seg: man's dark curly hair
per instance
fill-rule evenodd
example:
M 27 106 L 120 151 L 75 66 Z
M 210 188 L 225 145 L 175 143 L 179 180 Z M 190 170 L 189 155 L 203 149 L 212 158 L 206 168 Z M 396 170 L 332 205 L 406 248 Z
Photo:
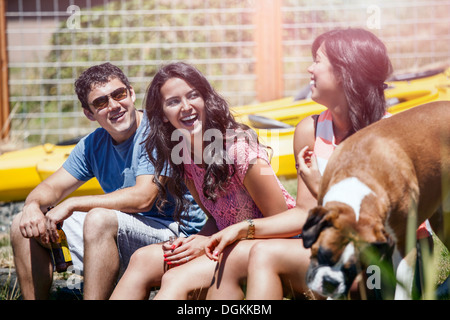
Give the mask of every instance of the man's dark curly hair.
M 128 79 L 125 75 L 120 68 L 108 62 L 102 64 L 93 66 L 84 71 L 80 76 L 75 82 L 75 91 L 81 104 L 84 109 L 90 110 L 88 102 L 88 96 L 91 91 L 95 86 L 99 85 L 103 85 L 114 79 L 119 79 L 130 91 L 131 87 Z

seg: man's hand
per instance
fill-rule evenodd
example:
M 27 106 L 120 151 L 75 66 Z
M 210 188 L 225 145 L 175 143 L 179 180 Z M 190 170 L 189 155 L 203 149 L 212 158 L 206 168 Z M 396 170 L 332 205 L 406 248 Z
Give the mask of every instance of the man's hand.
M 44 213 L 41 210 L 38 204 L 32 202 L 31 204 L 24 206 L 19 227 L 21 233 L 23 237 L 28 238 L 40 238 L 43 243 L 48 243 L 49 239 L 46 224 L 47 220 Z
M 70 217 L 73 212 L 69 205 L 67 204 L 70 199 L 67 200 L 52 208 L 46 215 L 46 226 L 47 232 L 51 242 L 56 242 L 59 237 L 57 230 L 57 226 L 60 225 L 62 228 L 63 221 Z

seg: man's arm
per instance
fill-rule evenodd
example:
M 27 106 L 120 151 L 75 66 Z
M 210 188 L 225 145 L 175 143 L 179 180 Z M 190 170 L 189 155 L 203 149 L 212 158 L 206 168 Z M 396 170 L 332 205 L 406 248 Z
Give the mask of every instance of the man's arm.
M 118 210 L 123 212 L 132 213 L 136 213 L 145 212 L 151 209 L 158 195 L 159 189 L 153 182 L 153 175 L 141 175 L 136 177 L 136 184 L 131 187 L 120 189 L 110 193 L 99 195 L 93 195 L 74 197 L 68 198 L 56 206 L 52 210 L 47 216 L 47 229 L 49 230 L 51 239 L 56 239 L 57 235 L 56 226 L 70 216 L 75 211 L 80 211 L 87 212 L 94 208 L 102 208 Z M 166 177 L 162 177 L 160 181 L 164 185 Z
M 42 182 L 34 189 L 30 193 L 27 197 L 22 211 L 22 215 L 20 225 L 20 230 L 23 236 L 27 238 L 38 237 L 44 236 L 43 241 L 45 241 L 46 232 L 46 222 L 45 213 L 47 212 L 47 208 L 55 205 L 65 197 L 82 185 L 84 182 L 76 179 L 63 168 L 60 168 L 49 177 Z
M 129 213 L 137 213 L 149 211 L 152 207 L 158 195 L 158 188 L 153 182 L 153 175 L 141 175 L 136 178 L 136 183 L 134 186 L 121 189 L 106 194 L 98 195 L 93 195 L 74 197 L 69 198 L 63 201 L 59 206 L 63 206 L 68 211 L 84 211 L 86 212 L 93 208 L 98 208 L 98 207 L 117 210 Z M 164 179 L 161 179 L 162 184 L 164 184 Z

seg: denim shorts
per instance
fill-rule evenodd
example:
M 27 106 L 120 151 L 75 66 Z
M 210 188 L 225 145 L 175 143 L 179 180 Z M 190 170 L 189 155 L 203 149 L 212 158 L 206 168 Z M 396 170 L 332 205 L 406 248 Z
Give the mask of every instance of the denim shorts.
M 138 214 L 129 214 L 114 210 L 116 214 L 118 221 L 117 243 L 120 260 L 120 275 L 124 272 L 128 264 L 132 254 L 139 248 L 152 244 L 168 241 L 170 236 L 184 236 L 179 230 L 179 224 L 174 221 L 145 216 Z M 83 226 L 86 212 L 74 212 L 63 224 L 63 229 L 66 234 L 69 247 L 71 253 L 74 270 L 81 275 L 83 274 L 83 258 L 84 254 L 83 233 Z

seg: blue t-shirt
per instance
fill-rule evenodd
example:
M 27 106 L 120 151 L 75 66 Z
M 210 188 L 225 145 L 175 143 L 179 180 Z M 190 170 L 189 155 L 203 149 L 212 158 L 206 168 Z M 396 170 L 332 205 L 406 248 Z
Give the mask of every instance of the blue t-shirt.
M 154 175 L 154 168 L 148 158 L 143 140 L 148 123 L 145 111 L 140 125 L 136 131 L 131 137 L 121 144 L 115 145 L 111 136 L 105 129 L 99 128 L 79 141 L 63 165 L 64 169 L 77 179 L 81 181 L 87 181 L 92 178 L 96 177 L 105 194 L 121 189 L 134 186 L 136 183 L 136 177 L 140 175 Z M 207 219 L 205 215 L 186 188 L 186 197 L 191 203 L 189 211 L 182 214 L 180 229 L 187 236 L 198 232 L 202 227 Z M 169 193 L 167 199 L 169 202 L 164 208 L 164 213 L 159 212 L 154 204 L 150 211 L 140 213 L 143 215 L 155 217 L 168 220 L 173 220 L 174 205 L 172 196 Z

